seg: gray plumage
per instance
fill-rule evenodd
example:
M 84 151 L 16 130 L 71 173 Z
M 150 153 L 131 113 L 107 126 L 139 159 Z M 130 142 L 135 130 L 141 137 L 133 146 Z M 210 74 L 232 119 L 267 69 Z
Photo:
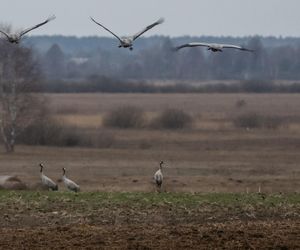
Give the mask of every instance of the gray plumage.
M 80 190 L 80 186 L 75 183 L 75 182 L 71 180 L 66 177 L 66 170 L 65 168 L 61 169 L 63 170 L 63 175 L 62 179 L 66 187 L 70 190 L 75 192 L 79 192 Z
M 254 52 L 254 50 L 248 49 L 240 46 L 227 44 L 223 44 L 205 43 L 197 42 L 194 42 L 190 43 L 184 44 L 175 48 L 177 51 L 183 48 L 190 47 L 206 47 L 213 52 L 222 52 L 224 48 L 225 49 L 227 48 L 230 49 L 236 49 L 244 51 L 253 52 Z
M 161 189 L 161 188 L 163 181 L 162 166 L 164 163 L 162 160 L 160 163 L 159 170 L 156 171 L 154 175 L 154 180 L 158 188 Z
M 50 190 L 55 191 L 56 191 L 58 190 L 58 186 L 55 182 L 45 175 L 44 176 L 43 169 L 44 167 L 42 163 L 40 163 L 40 173 L 42 184 Z
M 143 34 L 154 27 L 164 22 L 164 20 L 165 19 L 161 18 L 152 24 L 148 26 L 139 32 L 132 36 L 130 36 L 120 37 L 113 32 L 97 21 L 91 17 L 90 17 L 93 22 L 100 26 L 104 29 L 110 33 L 119 40 L 120 44 L 118 47 L 121 48 L 121 47 L 125 48 L 129 48 L 131 51 L 133 48 L 133 42 Z
M 26 29 L 18 33 L 13 34 L 9 34 L 1 30 L 0 31 L 5 37 L 8 42 L 18 44 L 23 36 L 29 32 L 43 25 L 44 25 L 50 21 L 55 19 L 56 18 L 53 14 L 53 16 L 51 16 L 43 22 L 36 25 L 32 27 Z

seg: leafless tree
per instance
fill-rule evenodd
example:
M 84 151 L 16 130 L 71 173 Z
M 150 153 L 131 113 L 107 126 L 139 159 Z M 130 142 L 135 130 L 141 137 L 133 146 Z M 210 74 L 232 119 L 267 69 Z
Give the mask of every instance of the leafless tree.
M 0 134 L 4 145 L 7 152 L 14 152 L 17 135 L 30 124 L 34 119 L 38 112 L 40 112 L 39 100 L 37 96 L 31 93 L 36 89 L 40 73 L 38 66 L 34 59 L 31 49 L 21 47 L 17 45 L 9 43 L 3 40 L 0 40 Z

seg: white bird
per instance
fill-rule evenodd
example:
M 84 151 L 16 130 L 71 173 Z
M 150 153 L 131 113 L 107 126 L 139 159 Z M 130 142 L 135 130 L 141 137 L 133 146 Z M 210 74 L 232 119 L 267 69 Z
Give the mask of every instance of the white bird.
M 75 183 L 75 182 L 71 180 L 66 177 L 66 170 L 65 168 L 61 169 L 63 170 L 63 175 L 62 179 L 66 187 L 70 190 L 75 192 L 79 192 L 80 190 L 80 186 Z
M 175 48 L 177 51 L 183 48 L 188 47 L 197 47 L 201 46 L 204 47 L 208 47 L 208 50 L 210 50 L 213 52 L 223 52 L 223 49 L 229 48 L 230 49 L 236 49 L 244 51 L 253 52 L 255 51 L 250 49 L 249 49 L 239 46 L 227 44 L 221 44 L 207 43 L 194 42 L 190 43 L 184 44 Z
M 162 160 L 160 163 L 159 170 L 156 171 L 154 175 L 154 180 L 158 188 L 161 189 L 162 184 L 163 180 L 162 167 L 162 166 L 164 163 Z
M 131 50 L 133 50 L 133 42 L 143 34 L 154 27 L 164 22 L 164 20 L 165 19 L 161 18 L 159 20 L 148 26 L 139 32 L 132 36 L 130 36 L 120 37 L 104 26 L 98 22 L 96 21 L 91 17 L 90 17 L 92 21 L 106 30 L 118 39 L 120 43 L 119 48 L 123 47 L 124 48 L 128 48 Z
M 58 186 L 55 182 L 45 175 L 44 175 L 43 171 L 43 167 L 44 167 L 42 163 L 38 164 L 40 165 L 40 174 L 42 182 L 43 185 L 49 189 L 53 191 L 57 191 L 58 190 Z
M 43 25 L 44 25 L 50 21 L 55 19 L 56 18 L 54 14 L 53 16 L 51 16 L 43 22 L 36 25 L 32 27 L 26 29 L 18 33 L 12 34 L 8 34 L 5 32 L 1 30 L 0 31 L 6 38 L 6 39 L 8 42 L 18 44 L 23 36 L 27 33 Z

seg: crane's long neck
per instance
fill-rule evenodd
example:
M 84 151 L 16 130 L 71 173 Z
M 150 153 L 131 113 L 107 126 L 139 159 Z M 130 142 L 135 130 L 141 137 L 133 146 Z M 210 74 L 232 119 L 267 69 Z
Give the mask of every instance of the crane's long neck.
M 63 169 L 63 178 L 66 178 L 66 172 L 64 168 Z
M 160 163 L 160 165 L 159 169 L 162 170 L 162 167 L 163 163 Z

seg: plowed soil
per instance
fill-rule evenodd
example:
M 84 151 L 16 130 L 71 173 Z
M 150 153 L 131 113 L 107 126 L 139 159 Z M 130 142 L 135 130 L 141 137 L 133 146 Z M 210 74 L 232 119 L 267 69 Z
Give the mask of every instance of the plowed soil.
M 1 201 L 0 249 L 7 249 L 299 249 L 300 243 L 300 221 L 298 196 L 288 200 L 285 196 L 276 197 L 260 195 L 250 195 L 244 200 L 242 195 L 225 195 L 225 199 L 220 195 L 213 196 L 209 195 L 194 196 L 163 194 L 141 194 L 111 195 L 99 197 L 97 193 L 85 195 L 61 194 L 50 195 L 46 192 L 30 198 L 14 194 Z

